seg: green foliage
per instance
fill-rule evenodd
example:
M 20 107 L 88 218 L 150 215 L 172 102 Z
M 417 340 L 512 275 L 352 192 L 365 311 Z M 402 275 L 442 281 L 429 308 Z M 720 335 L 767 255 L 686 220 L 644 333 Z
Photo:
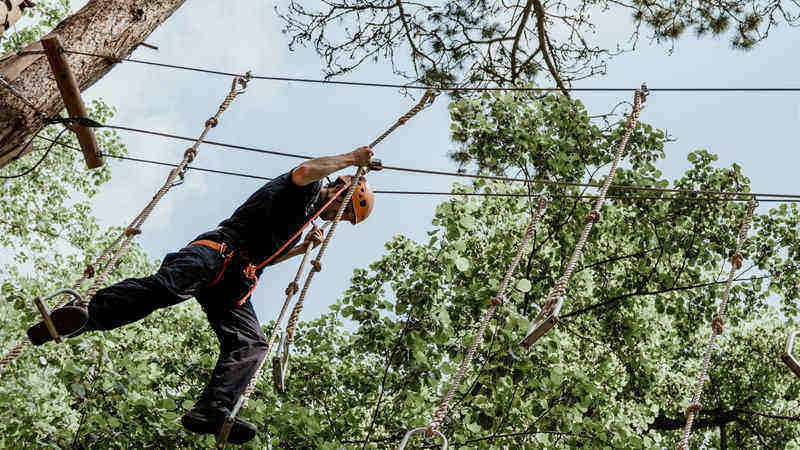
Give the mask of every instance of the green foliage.
M 566 196 L 582 193 L 578 188 L 511 185 L 478 181 L 471 185 L 455 185 L 455 192 L 548 193 L 553 199 L 507 291 L 508 302 L 497 311 L 441 429 L 457 448 L 665 448 L 676 444 L 709 332 L 709 324 L 724 287 L 721 282 L 744 209 L 742 202 L 656 201 L 635 200 L 636 192 L 621 189 L 603 206 L 603 220 L 595 226 L 573 277 L 559 325 L 526 353 L 517 346 L 535 310 L 561 273 L 581 230 L 590 202 Z M 369 434 L 368 448 L 394 448 L 408 428 L 426 425 L 473 338 L 479 321 L 514 255 L 534 202 L 508 197 L 455 197 L 438 206 L 426 243 L 398 236 L 386 243 L 386 253 L 366 268 L 355 270 L 350 287 L 328 314 L 298 326 L 286 395 L 274 394 L 266 372 L 243 414 L 258 426 L 260 433 L 246 448 L 360 448 Z M 8 413 L 0 423 L 0 448 L 209 448 L 214 438 L 194 436 L 181 428 L 179 418 L 199 394 L 215 361 L 217 343 L 199 307 L 189 303 L 154 314 L 137 325 L 29 350 L 0 377 L 0 402 Z M 800 384 L 777 358 L 787 332 L 797 325 L 800 275 L 794 262 L 800 257 L 800 209 L 784 204 L 758 214 L 744 248 L 745 268 L 732 290 L 726 329 L 713 353 L 710 372 L 691 445 L 719 448 L 723 431 L 728 447 L 800 447 L 797 413 Z M 0 349 L 10 349 L 35 317 L 28 299 L 71 283 L 111 239 L 92 218 L 89 200 L 110 175 L 107 168 L 86 172 L 79 152 L 56 148 L 33 175 L 0 183 L 0 242 L 4 265 L 0 278 Z M 497 94 L 465 98 L 451 105 L 452 135 L 459 148 L 452 156 L 459 165 L 486 173 L 568 181 L 600 181 L 622 135 L 620 124 L 602 124 L 590 119 L 582 104 L 557 95 Z M 690 168 L 677 180 L 666 180 L 656 167 L 664 155 L 665 133 L 641 123 L 632 135 L 624 166 L 616 173 L 615 184 L 715 190 L 748 189 L 749 181 L 739 166 L 717 168 L 715 155 L 701 149 L 689 155 Z M 134 245 L 111 274 L 113 279 L 150 272 L 156 266 Z M 37 140 L 37 150 L 3 169 L 2 174 L 16 173 L 36 161 L 45 149 Z M 114 134 L 98 133 L 104 152 L 125 152 Z M 114 110 L 95 102 L 91 117 L 106 122 Z
M 607 61 L 621 53 L 635 51 L 640 37 L 674 45 L 679 38 L 692 32 L 698 37 L 728 37 L 734 48 L 748 50 L 766 38 L 772 29 L 782 24 L 796 26 L 800 21 L 797 3 L 784 1 L 732 0 L 720 2 L 672 0 L 594 1 L 561 2 L 540 0 L 499 2 L 478 0 L 462 0 L 446 2 L 424 1 L 311 2 L 300 0 L 288 0 L 279 9 L 285 32 L 290 38 L 289 46 L 304 45 L 312 47 L 320 55 L 329 77 L 345 74 L 368 62 L 389 61 L 395 73 L 408 79 L 438 86 L 456 83 L 510 85 L 529 82 L 546 73 L 559 85 L 593 76 L 605 74 Z M 612 33 L 597 33 L 610 25 L 614 28 Z

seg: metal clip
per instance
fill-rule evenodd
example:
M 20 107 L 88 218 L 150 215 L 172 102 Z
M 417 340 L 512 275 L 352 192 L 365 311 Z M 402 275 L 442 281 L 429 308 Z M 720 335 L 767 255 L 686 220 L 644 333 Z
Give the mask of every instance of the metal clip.
M 369 170 L 372 171 L 379 171 L 383 170 L 382 159 L 372 158 L 369 165 Z
M 189 166 L 185 166 L 184 168 L 177 173 L 178 179 L 172 181 L 171 185 L 170 183 L 170 188 L 173 188 L 182 185 L 185 181 L 185 174 Z
M 411 436 L 415 434 L 422 434 L 424 438 L 428 438 L 429 434 L 438 436 L 442 439 L 442 443 L 441 450 L 447 450 L 448 446 L 448 442 L 445 436 L 439 431 L 434 429 L 430 433 L 427 427 L 423 427 L 413 429 L 406 433 L 401 442 L 398 448 L 398 450 L 404 449 L 408 442 Z
M 540 310 L 537 316 L 534 320 L 525 337 L 520 341 L 519 345 L 527 349 L 535 343 L 551 329 L 553 328 L 558 321 L 558 315 L 563 304 L 563 298 L 559 298 L 551 308 L 544 308 Z
M 281 394 L 285 392 L 286 385 L 286 381 L 288 373 L 289 345 L 287 338 L 288 333 L 282 333 L 276 354 L 272 359 L 273 383 L 276 393 Z
M 247 71 L 244 76 L 238 76 L 234 78 L 232 82 L 231 91 L 238 95 L 246 92 L 248 83 L 252 78 L 252 71 Z M 237 89 L 237 85 L 241 87 Z
M 781 354 L 781 358 L 794 373 L 800 378 L 800 363 L 797 359 L 792 353 L 793 344 L 795 339 L 798 334 L 800 334 L 800 330 L 797 330 L 790 333 L 787 339 L 786 349 L 784 353 Z

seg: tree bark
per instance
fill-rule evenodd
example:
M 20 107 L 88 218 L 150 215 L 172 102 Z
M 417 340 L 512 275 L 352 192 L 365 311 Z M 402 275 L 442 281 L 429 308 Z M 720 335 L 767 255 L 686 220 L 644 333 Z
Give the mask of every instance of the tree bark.
M 0 35 L 6 31 L 17 21 L 22 17 L 24 9 L 36 5 L 30 0 L 4 0 L 0 2 Z
M 186 0 L 90 0 L 83 8 L 60 23 L 50 34 L 59 35 L 65 49 L 112 56 L 122 58 L 130 54 L 154 29 L 168 18 Z M 0 60 L 0 75 L 40 110 L 49 116 L 57 115 L 64 107 L 45 54 L 23 54 L 42 50 L 41 43 L 37 42 L 24 48 L 22 54 L 10 55 Z M 43 124 L 39 113 L 9 91 L 0 86 L 0 168 L 16 156 L 21 145 L 42 128 Z M 103 58 L 71 54 L 66 54 L 67 60 L 82 92 L 111 70 L 114 62 Z

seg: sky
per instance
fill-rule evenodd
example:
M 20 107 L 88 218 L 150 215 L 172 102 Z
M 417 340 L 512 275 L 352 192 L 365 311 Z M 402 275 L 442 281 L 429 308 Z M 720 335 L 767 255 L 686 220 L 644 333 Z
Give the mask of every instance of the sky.
M 798 192 L 796 172 L 800 162 L 795 143 L 800 116 L 800 94 L 756 93 L 651 93 L 640 119 L 667 131 L 676 141 L 668 145 L 661 169 L 668 178 L 676 178 L 689 166 L 685 155 L 699 148 L 720 155 L 719 165 L 742 164 L 755 192 Z M 298 154 L 329 155 L 343 153 L 371 142 L 416 102 L 395 89 L 318 85 L 255 80 L 224 114 L 207 139 Z M 189 0 L 146 40 L 160 50 L 138 49 L 133 58 L 213 68 L 231 72 L 318 78 L 323 74 L 320 59 L 312 50 L 299 48 L 290 52 L 271 2 L 204 2 Z M 799 41 L 791 28 L 777 28 L 767 40 L 748 53 L 731 49 L 727 39 L 684 37 L 672 48 L 642 40 L 635 52 L 611 59 L 606 76 L 578 82 L 575 87 L 637 87 L 644 81 L 651 87 L 797 87 Z M 83 94 L 86 101 L 99 97 L 118 110 L 112 123 L 196 137 L 229 90 L 230 78 L 123 62 Z M 323 271 L 315 276 L 302 317 L 308 320 L 325 312 L 344 293 L 354 268 L 363 268 L 384 254 L 384 243 L 399 234 L 424 242 L 436 207 L 445 197 L 378 196 L 371 218 L 356 227 L 340 224 L 323 260 Z M 190 171 L 184 184 L 169 193 L 144 226 L 139 241 L 150 257 L 158 258 L 181 247 L 228 216 L 264 182 Z M 455 148 L 450 141 L 447 97 L 441 96 L 433 106 L 418 115 L 373 149 L 386 165 L 454 171 L 455 166 L 446 155 Z M 93 202 L 94 211 L 103 225 L 124 226 L 148 201 L 167 175 L 168 168 L 108 159 L 113 176 Z M 193 165 L 273 177 L 293 168 L 301 161 L 203 145 Z M 253 299 L 262 324 L 274 319 L 283 301 L 285 287 L 297 271 L 298 258 L 266 270 Z M 120 131 L 130 156 L 177 163 L 189 143 Z M 454 179 L 384 171 L 369 176 L 376 189 L 447 190 Z M 632 99 L 632 93 L 576 93 L 593 115 L 607 112 L 618 102 Z M 603 40 L 625 39 L 631 28 L 628 18 L 605 14 L 598 18 Z M 366 66 L 348 76 L 347 80 L 398 82 L 387 63 Z M 76 9 L 86 2 L 73 2 Z

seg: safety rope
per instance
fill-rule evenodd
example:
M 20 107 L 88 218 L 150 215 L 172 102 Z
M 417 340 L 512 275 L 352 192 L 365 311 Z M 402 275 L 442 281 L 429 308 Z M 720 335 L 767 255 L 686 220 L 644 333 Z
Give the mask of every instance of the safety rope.
M 463 359 L 456 374 L 451 381 L 448 391 L 444 395 L 427 428 L 426 436 L 432 436 L 434 432 L 443 422 L 448 412 L 452 398 L 472 359 L 477 347 L 481 344 L 484 333 L 498 306 L 502 305 L 505 300 L 505 293 L 511 278 L 517 267 L 526 248 L 534 233 L 539 220 L 547 205 L 547 199 L 540 195 L 537 208 L 527 227 L 517 252 L 501 283 L 497 293 L 490 301 L 491 305 L 486 311 L 480 324 L 477 334 Z
M 197 154 L 198 147 L 204 140 L 209 131 L 218 124 L 220 116 L 230 105 L 237 96 L 245 92 L 249 78 L 249 74 L 244 77 L 234 79 L 229 92 L 225 99 L 218 109 L 217 113 L 206 121 L 204 130 L 191 147 L 185 151 L 181 163 L 169 173 L 164 184 L 156 193 L 148 204 L 102 253 L 87 267 L 82 276 L 73 286 L 73 290 L 78 290 L 88 278 L 95 278 L 81 300 L 76 302 L 77 306 L 86 308 L 92 296 L 98 291 L 100 286 L 106 279 L 120 257 L 127 249 L 136 235 L 141 234 L 141 227 L 158 203 L 171 188 L 180 184 L 177 179 L 182 179 L 189 163 L 193 161 Z M 26 337 L 0 360 L 0 375 L 4 371 L 6 366 L 18 358 L 29 341 Z M 57 309 L 65 304 L 70 297 L 65 297 L 52 308 Z M 95 277 L 97 271 L 99 267 L 99 275 Z
M 549 320 L 556 317 L 562 306 L 567 286 L 593 225 L 601 220 L 600 210 L 605 200 L 606 195 L 633 130 L 637 124 L 641 107 L 646 98 L 649 89 L 643 84 L 641 88 L 635 92 L 632 110 L 628 118 L 624 134 L 615 154 L 613 162 L 608 175 L 603 184 L 593 207 L 584 219 L 586 223 L 563 274 L 551 290 L 541 310 L 532 324 L 527 336 L 520 344 L 525 347 L 530 346 L 539 337 L 531 338 L 538 329 Z
M 265 357 L 258 367 L 256 373 L 260 372 L 265 362 L 271 353 L 272 347 L 276 341 L 280 326 L 290 303 L 295 294 L 299 291 L 299 282 L 306 264 L 310 256 L 314 246 L 309 242 L 295 276 L 293 280 L 288 284 L 285 290 L 286 297 L 284 303 L 273 327 L 266 347 Z M 252 377 L 245 390 L 243 395 L 249 398 L 257 383 L 258 377 Z M 324 230 L 332 223 L 326 222 L 321 229 Z
M 301 305 L 300 310 L 315 273 L 322 271 L 321 259 L 330 242 L 335 230 L 347 207 L 360 179 L 368 172 L 369 167 L 359 167 L 355 175 L 351 180 L 350 185 L 324 239 L 316 256 L 311 262 L 312 268 L 307 275 L 299 296 L 297 303 Z M 260 375 L 261 370 L 266 360 L 266 356 L 254 373 L 245 390 L 239 398 L 233 408 L 231 414 L 227 417 L 217 438 L 217 448 L 224 448 L 231 428 L 239 411 L 245 407 Z M 394 131 L 401 126 L 435 100 L 436 94 L 432 89 L 425 93 L 414 107 L 401 117 L 385 132 L 371 143 L 369 147 L 373 148 Z M 287 333 L 294 333 L 294 325 L 291 330 L 287 328 Z
M 682 437 L 678 445 L 678 449 L 687 450 L 693 423 L 702 407 L 700 400 L 710 364 L 711 355 L 717 336 L 723 332 L 724 324 L 724 318 L 734 276 L 741 267 L 743 260 L 741 249 L 750 225 L 755 209 L 758 205 L 758 201 L 752 200 L 748 203 L 745 215 L 739 230 L 736 247 L 730 259 L 731 265 L 727 282 L 717 313 L 712 320 L 712 330 L 703 360 L 702 368 L 697 377 L 695 392 L 686 410 L 686 421 Z

